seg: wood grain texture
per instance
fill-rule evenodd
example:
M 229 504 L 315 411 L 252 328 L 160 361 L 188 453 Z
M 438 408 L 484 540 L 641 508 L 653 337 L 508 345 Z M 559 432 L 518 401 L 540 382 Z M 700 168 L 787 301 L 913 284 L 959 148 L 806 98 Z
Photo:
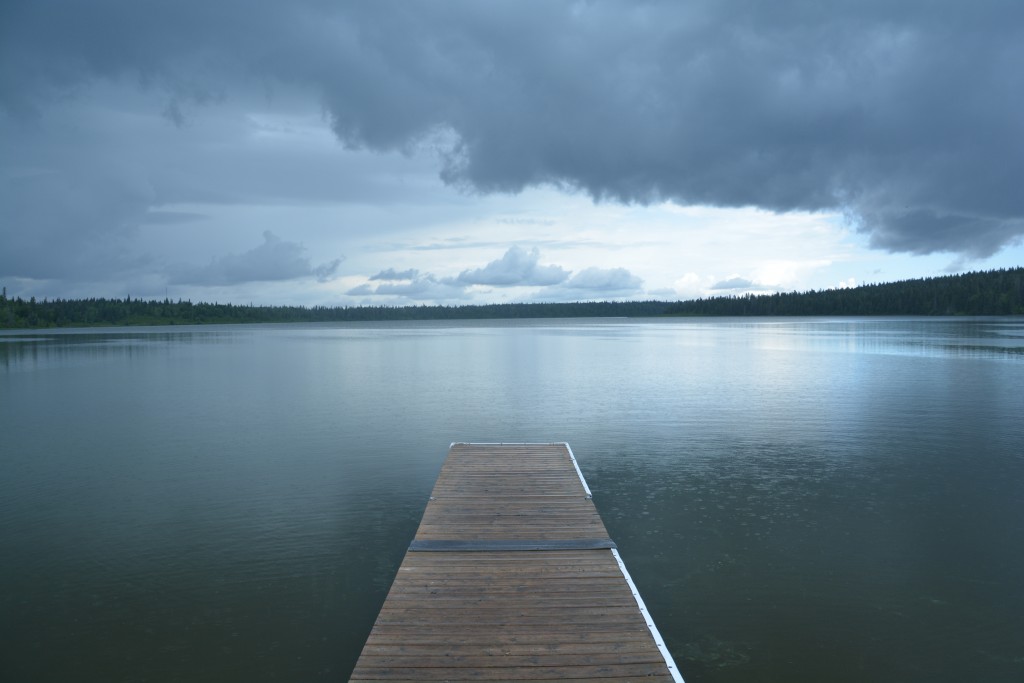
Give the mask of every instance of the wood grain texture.
M 454 444 L 444 464 L 409 553 L 405 557 L 350 680 L 355 681 L 457 681 L 478 680 L 529 681 L 562 680 L 673 681 L 668 666 L 610 549 L 573 547 L 579 542 L 610 541 L 606 530 L 581 481 L 565 444 L 485 445 Z M 467 550 L 482 541 L 499 550 Z

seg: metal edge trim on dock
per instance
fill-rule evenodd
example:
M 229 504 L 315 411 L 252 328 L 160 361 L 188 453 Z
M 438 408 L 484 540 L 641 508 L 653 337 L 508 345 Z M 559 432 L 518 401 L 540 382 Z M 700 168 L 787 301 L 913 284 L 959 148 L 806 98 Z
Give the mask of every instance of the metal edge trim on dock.
M 654 639 L 655 643 L 662 655 L 675 683 L 685 683 L 674 661 L 641 596 L 616 548 L 612 548 L 611 551 L 631 591 L 641 613 Z
M 572 450 L 568 442 L 561 442 L 566 448 L 573 464 L 573 465 L 585 491 L 587 499 L 592 499 L 592 493 L 584 477 Z
M 617 546 L 610 549 L 629 587 L 631 592 L 659 650 L 663 657 L 671 675 L 676 683 L 685 683 L 659 631 L 626 567 L 624 562 L 618 552 Z M 586 492 L 588 500 L 592 498 L 592 494 L 572 451 L 571 447 L 568 442 L 563 442 L 569 454 L 581 482 Z

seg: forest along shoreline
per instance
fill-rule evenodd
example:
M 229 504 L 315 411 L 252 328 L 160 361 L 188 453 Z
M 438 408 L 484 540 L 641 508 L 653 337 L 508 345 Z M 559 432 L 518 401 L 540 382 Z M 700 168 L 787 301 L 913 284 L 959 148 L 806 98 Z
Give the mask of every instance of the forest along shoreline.
M 261 306 L 131 298 L 45 299 L 9 297 L 5 286 L 0 294 L 0 329 L 28 329 L 64 327 L 312 322 L 353 322 L 415 320 L 692 316 L 877 316 L 900 315 L 946 316 L 981 315 L 1024 315 L 1024 267 L 1019 267 L 845 288 L 782 293 L 711 297 L 684 301 L 609 301 L 558 303 L 516 303 L 450 306 Z

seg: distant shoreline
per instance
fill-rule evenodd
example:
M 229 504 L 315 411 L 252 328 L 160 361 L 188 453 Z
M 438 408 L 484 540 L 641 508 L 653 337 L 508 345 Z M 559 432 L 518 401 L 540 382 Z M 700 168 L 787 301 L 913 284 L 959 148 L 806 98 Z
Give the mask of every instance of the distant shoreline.
M 35 329 L 68 327 L 155 326 L 257 323 L 515 319 L 540 318 L 706 316 L 753 317 L 776 316 L 931 316 L 1024 315 L 1024 267 L 1013 268 L 827 290 L 753 295 L 712 297 L 685 301 L 605 301 L 595 302 L 487 304 L 452 306 L 362 306 L 348 307 L 260 306 L 161 300 L 88 298 L 84 299 L 25 300 L 0 294 L 0 329 Z

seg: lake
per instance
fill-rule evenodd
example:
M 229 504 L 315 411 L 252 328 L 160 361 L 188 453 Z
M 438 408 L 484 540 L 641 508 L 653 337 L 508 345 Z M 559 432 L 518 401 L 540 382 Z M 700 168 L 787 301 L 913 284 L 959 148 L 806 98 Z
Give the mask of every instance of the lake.
M 613 319 L 137 328 L 0 332 L 0 679 L 7 681 L 170 682 L 345 681 L 376 617 L 452 441 L 569 441 L 604 520 L 688 683 L 756 681 L 1022 681 L 1024 665 L 1024 318 L 950 319 Z

